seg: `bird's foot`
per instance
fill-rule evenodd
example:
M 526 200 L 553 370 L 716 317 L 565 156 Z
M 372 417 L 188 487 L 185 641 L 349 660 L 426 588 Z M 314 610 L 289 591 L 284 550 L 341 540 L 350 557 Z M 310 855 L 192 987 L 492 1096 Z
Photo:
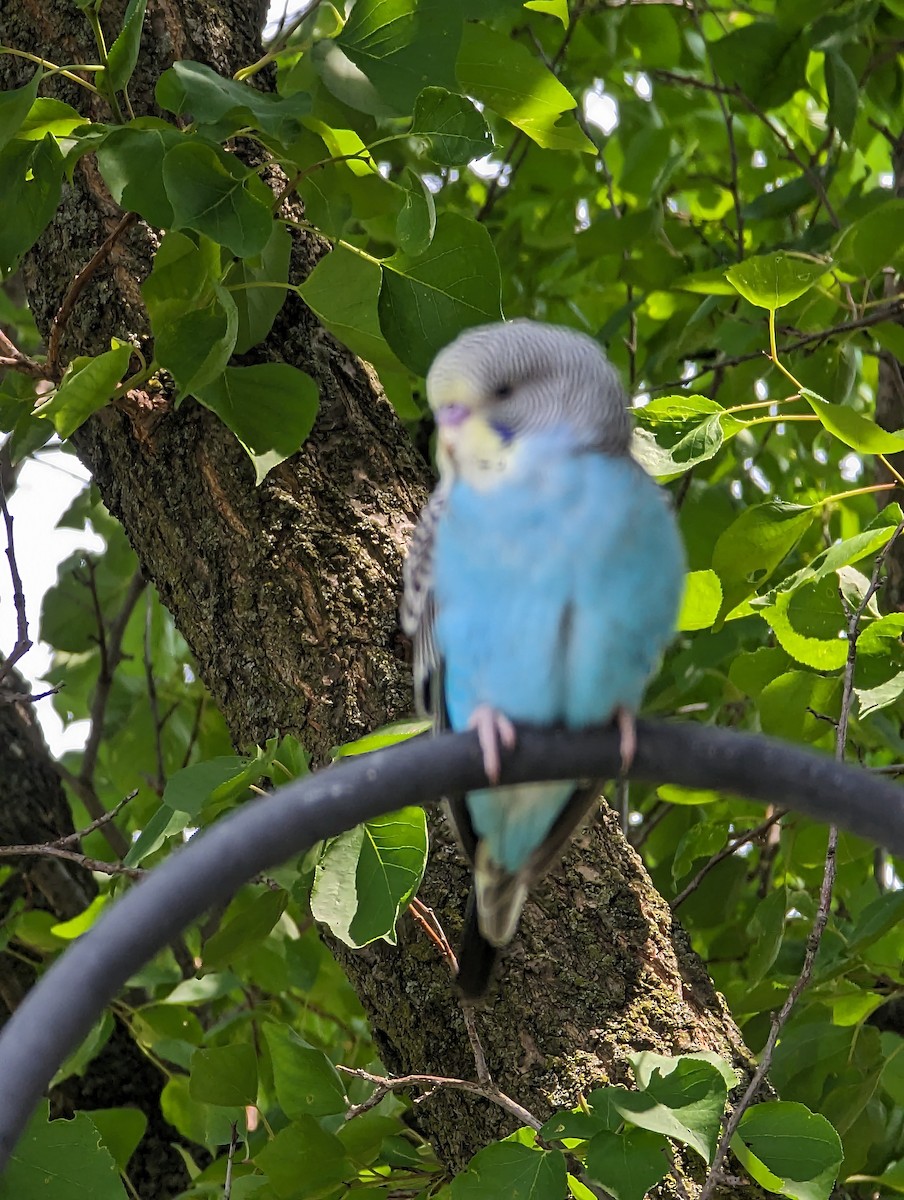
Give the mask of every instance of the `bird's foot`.
M 516 743 L 516 730 L 511 721 L 503 714 L 489 705 L 485 704 L 477 707 L 472 713 L 467 728 L 476 730 L 482 753 L 485 772 L 490 783 L 498 783 L 501 770 L 500 744 L 511 751 Z
M 633 713 L 623 707 L 619 707 L 616 711 L 615 716 L 619 734 L 619 740 L 621 764 L 621 775 L 626 775 L 632 766 L 636 751 L 636 727 Z

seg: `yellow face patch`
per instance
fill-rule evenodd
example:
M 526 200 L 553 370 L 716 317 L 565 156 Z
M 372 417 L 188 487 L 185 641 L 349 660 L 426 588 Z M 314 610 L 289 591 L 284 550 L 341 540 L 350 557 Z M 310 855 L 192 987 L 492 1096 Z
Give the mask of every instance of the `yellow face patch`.
M 481 414 L 473 412 L 460 425 L 440 427 L 438 441 L 441 471 L 447 469 L 479 490 L 488 490 L 503 480 L 510 470 L 518 450 L 518 440 L 504 439 Z

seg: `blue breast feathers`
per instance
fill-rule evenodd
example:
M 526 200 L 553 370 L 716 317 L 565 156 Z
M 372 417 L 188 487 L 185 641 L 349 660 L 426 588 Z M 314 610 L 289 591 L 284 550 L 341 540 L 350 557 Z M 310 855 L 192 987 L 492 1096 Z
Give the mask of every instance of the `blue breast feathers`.
M 594 453 L 562 454 L 560 446 L 536 436 L 510 475 L 490 490 L 479 491 L 460 480 L 454 484 L 435 541 L 436 644 L 445 666 L 445 696 L 452 728 L 464 729 L 474 708 L 487 703 L 516 721 L 576 728 L 607 721 L 618 707 L 637 710 L 647 681 L 671 637 L 682 590 L 684 566 L 681 543 L 664 494 L 633 460 Z

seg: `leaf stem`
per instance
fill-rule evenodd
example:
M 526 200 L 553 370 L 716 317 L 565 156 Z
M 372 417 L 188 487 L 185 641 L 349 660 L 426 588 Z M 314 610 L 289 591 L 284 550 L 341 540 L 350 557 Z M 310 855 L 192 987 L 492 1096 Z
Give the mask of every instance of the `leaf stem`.
M 61 67 L 37 55 L 0 43 L 0 53 L 8 54 L 28 60 L 44 68 L 48 75 L 60 74 L 71 81 L 80 85 L 96 95 L 101 95 L 100 90 L 92 84 L 74 74 L 72 70 L 98 72 L 104 69 L 101 65 L 74 64 L 70 67 Z

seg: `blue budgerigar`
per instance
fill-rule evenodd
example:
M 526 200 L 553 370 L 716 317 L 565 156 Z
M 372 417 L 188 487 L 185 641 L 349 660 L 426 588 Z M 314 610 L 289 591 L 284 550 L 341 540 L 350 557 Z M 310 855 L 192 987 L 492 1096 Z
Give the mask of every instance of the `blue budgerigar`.
M 403 626 L 413 640 L 418 704 L 441 726 L 478 731 L 488 783 L 499 780 L 501 751 L 515 744 L 514 722 L 579 728 L 616 720 L 620 731 L 623 765 L 628 766 L 634 753 L 634 712 L 672 634 L 683 585 L 684 558 L 677 526 L 664 494 L 630 455 L 632 423 L 618 375 L 595 340 L 567 328 L 519 320 L 468 329 L 437 356 L 427 377 L 428 398 L 437 422 L 440 480 L 416 528 L 406 566 Z M 474 866 L 474 889 L 459 962 L 459 988 L 472 999 L 486 990 L 497 949 L 512 940 L 528 892 L 554 861 L 599 794 L 600 782 L 580 781 L 481 788 L 449 804 L 460 839 Z

